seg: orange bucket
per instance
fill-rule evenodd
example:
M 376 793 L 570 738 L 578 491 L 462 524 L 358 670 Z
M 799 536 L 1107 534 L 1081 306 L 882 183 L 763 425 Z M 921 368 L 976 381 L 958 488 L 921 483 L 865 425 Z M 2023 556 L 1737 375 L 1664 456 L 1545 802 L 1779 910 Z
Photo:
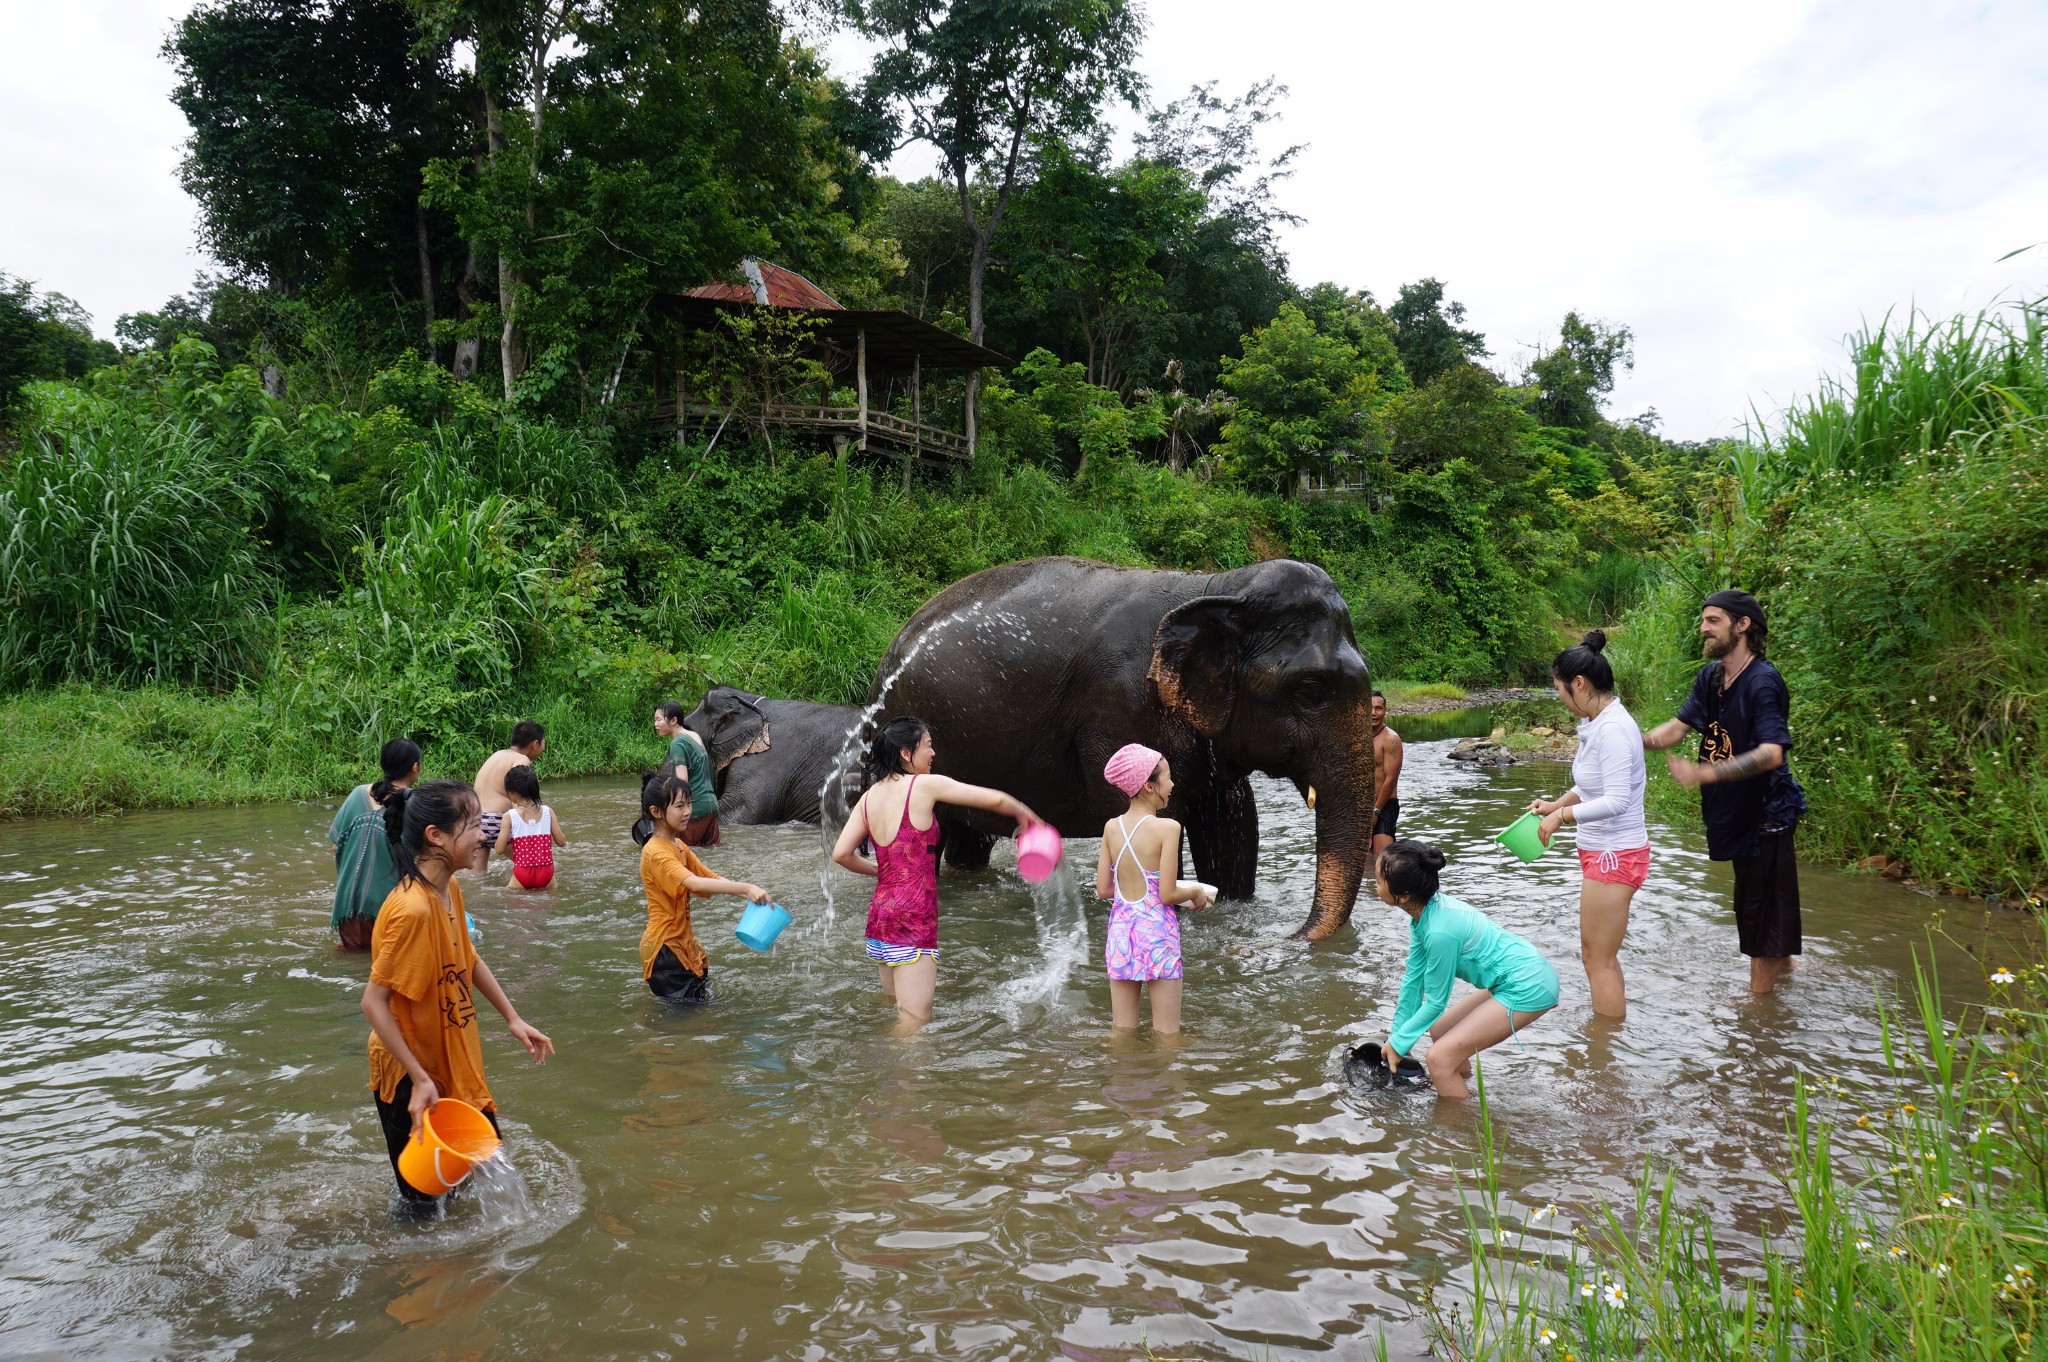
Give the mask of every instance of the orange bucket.
M 406 1183 L 423 1194 L 435 1196 L 445 1194 L 467 1177 L 474 1165 L 494 1156 L 502 1143 L 486 1114 L 459 1099 L 441 1098 L 423 1114 L 420 1127 L 400 1153 L 397 1168 Z

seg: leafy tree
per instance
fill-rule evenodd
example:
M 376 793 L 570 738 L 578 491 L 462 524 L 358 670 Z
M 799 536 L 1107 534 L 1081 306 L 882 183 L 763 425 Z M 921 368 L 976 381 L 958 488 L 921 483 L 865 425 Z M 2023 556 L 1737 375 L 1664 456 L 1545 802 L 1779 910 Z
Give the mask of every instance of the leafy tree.
M 1298 304 L 1287 303 L 1272 322 L 1247 338 L 1242 356 L 1224 360 L 1222 382 L 1236 400 L 1218 446 L 1226 466 L 1242 479 L 1289 489 L 1297 476 L 1309 473 L 1331 474 L 1356 463 L 1365 455 L 1374 410 L 1382 401 L 1379 376 L 1346 340 L 1322 334 Z
M 1530 458 L 1522 443 L 1535 424 L 1510 390 L 1503 388 L 1492 372 L 1468 362 L 1446 372 L 1423 385 L 1390 401 L 1382 417 L 1392 466 L 1404 472 L 1431 473 L 1458 459 L 1464 459 L 1490 481 L 1505 481 L 1528 475 Z
M 1411 385 L 1395 337 L 1395 328 L 1389 316 L 1379 308 L 1369 291 L 1348 291 L 1331 282 L 1321 282 L 1304 292 L 1299 299 L 1302 310 L 1323 334 L 1345 340 L 1380 376 L 1382 389 L 1389 393 L 1406 391 Z
M 861 31 L 882 44 L 864 94 L 874 106 L 897 109 L 910 137 L 936 149 L 951 180 L 971 242 L 967 279 L 968 337 L 978 344 L 985 340 L 984 289 L 992 243 L 1028 170 L 1027 153 L 1035 146 L 1049 146 L 1092 126 L 1104 101 L 1119 96 L 1135 103 L 1141 86 L 1135 62 L 1144 20 L 1128 0 L 849 0 L 849 9 Z M 973 420 L 973 381 L 968 394 L 969 421 Z
M 840 97 L 811 54 L 787 44 L 776 7 L 767 0 L 734 0 L 706 7 L 508 3 L 497 0 L 414 0 L 428 30 L 476 42 L 481 105 L 478 158 L 438 160 L 429 170 L 430 201 L 454 208 L 465 230 L 498 257 L 500 366 L 510 392 L 535 355 L 554 354 L 533 392 L 573 390 L 585 404 L 614 391 L 657 291 L 677 291 L 729 273 L 746 254 L 772 254 L 801 270 L 832 263 L 845 245 L 846 219 L 831 207 L 839 183 L 853 174 L 850 149 L 826 135 Z
M 115 346 L 93 336 L 90 317 L 77 303 L 61 293 L 37 293 L 30 282 L 0 273 L 0 418 L 6 417 L 24 383 L 35 380 L 79 377 L 96 367 L 114 362 L 119 356 Z
M 1402 287 L 1397 300 L 1387 311 L 1406 372 L 1415 385 L 1423 385 L 1455 367 L 1489 354 L 1483 334 L 1459 327 L 1467 312 L 1463 304 L 1444 302 L 1445 285 L 1432 277 Z
M 1614 387 L 1616 367 L 1633 368 L 1633 337 L 1630 329 L 1582 319 L 1574 310 L 1562 321 L 1559 345 L 1528 365 L 1529 380 L 1537 389 L 1531 410 L 1544 425 L 1591 433 L 1603 424 L 1602 406 Z
M 1124 386 L 1123 356 L 1145 316 L 1166 310 L 1168 278 L 1177 255 L 1199 221 L 1206 202 L 1184 173 L 1170 166 L 1138 159 L 1105 171 L 1061 145 L 1045 149 L 1036 181 L 1019 199 L 1004 239 L 1009 273 L 1018 281 L 1025 301 L 1061 314 L 1081 343 L 1088 382 L 1117 389 Z
M 946 308 L 949 299 L 964 295 L 966 267 L 973 248 L 953 190 L 938 180 L 928 178 L 905 185 L 888 184 L 881 192 L 878 211 L 868 226 L 895 246 L 902 259 L 895 290 L 904 310 L 929 321 Z
M 385 297 L 397 290 L 417 300 L 414 322 L 423 341 L 431 335 L 446 260 L 457 249 L 450 219 L 421 205 L 422 173 L 431 158 L 457 152 L 462 87 L 447 43 L 420 43 L 404 5 L 395 0 L 209 0 L 181 20 L 164 47 L 179 76 L 172 97 L 193 128 L 180 176 L 200 207 L 203 237 L 215 258 L 281 296 L 297 295 L 317 286 Z

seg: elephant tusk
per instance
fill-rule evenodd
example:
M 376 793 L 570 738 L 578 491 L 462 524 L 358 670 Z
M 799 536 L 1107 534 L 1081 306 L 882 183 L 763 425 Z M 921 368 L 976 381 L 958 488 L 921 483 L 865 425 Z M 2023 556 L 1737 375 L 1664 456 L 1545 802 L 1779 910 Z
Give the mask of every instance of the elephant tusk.
M 1307 807 L 1312 810 L 1316 807 L 1317 797 L 1315 787 L 1312 785 L 1308 787 L 1306 799 Z

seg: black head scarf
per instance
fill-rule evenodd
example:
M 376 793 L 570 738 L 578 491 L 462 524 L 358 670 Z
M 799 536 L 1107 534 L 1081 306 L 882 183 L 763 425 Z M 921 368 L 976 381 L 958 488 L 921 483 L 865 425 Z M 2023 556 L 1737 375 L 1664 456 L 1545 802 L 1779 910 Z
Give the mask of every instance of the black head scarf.
M 1762 607 L 1752 594 L 1738 589 L 1727 589 L 1712 594 L 1705 599 L 1703 607 L 1716 607 L 1722 609 L 1733 618 L 1746 617 L 1751 621 L 1751 632 L 1760 639 L 1767 635 L 1768 627 Z

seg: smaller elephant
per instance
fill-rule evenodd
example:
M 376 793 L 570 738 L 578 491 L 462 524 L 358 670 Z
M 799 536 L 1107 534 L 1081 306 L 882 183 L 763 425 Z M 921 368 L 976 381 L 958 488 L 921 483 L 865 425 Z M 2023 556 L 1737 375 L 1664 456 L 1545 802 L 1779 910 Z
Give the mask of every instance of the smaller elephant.
M 817 823 L 820 817 L 820 791 L 849 734 L 862 720 L 858 708 L 769 698 L 717 684 L 683 722 L 701 738 L 712 759 L 721 819 L 732 824 Z

